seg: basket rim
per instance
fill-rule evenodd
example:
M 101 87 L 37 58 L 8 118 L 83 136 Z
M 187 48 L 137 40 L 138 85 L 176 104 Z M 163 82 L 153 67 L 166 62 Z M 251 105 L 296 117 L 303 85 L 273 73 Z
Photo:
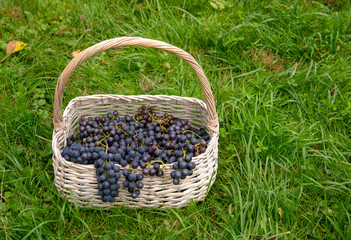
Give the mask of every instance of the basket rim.
M 68 102 L 70 102 L 77 99 L 87 97 L 98 97 L 102 96 L 121 97 L 172 97 L 186 99 L 199 101 L 201 102 L 207 107 L 206 103 L 202 100 L 195 97 L 191 97 L 175 95 L 157 94 L 133 94 L 129 95 L 117 94 L 93 94 L 91 95 L 78 96 L 74 98 L 73 98 Z

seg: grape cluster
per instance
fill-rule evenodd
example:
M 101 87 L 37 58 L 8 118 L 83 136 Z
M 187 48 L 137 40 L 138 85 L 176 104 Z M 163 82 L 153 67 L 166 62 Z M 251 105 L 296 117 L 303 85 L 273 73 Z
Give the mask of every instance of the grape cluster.
M 161 115 L 157 115 L 153 106 L 142 106 L 134 116 L 126 115 L 122 118 L 117 111 L 107 113 L 106 117 L 82 117 L 79 122 L 79 125 L 74 134 L 67 139 L 67 145 L 63 150 L 61 156 L 67 160 L 75 163 L 88 164 L 94 164 L 98 181 L 99 193 L 103 201 L 113 202 L 118 195 L 120 172 L 120 167 L 129 167 L 129 169 L 124 169 L 122 174 L 126 177 L 123 186 L 131 193 L 131 197 L 135 198 L 139 195 L 143 185 L 142 181 L 145 175 L 165 177 L 165 173 L 164 168 L 165 164 L 172 164 L 173 170 L 171 176 L 175 185 L 180 184 L 180 180 L 192 175 L 196 165 L 192 160 L 193 157 L 205 152 L 210 137 L 204 128 L 197 130 L 191 127 L 188 120 L 181 120 L 168 113 Z M 142 170 L 142 174 L 135 174 L 134 170 L 140 167 Z
M 118 197 L 120 185 L 118 184 L 118 180 L 119 180 L 121 176 L 120 172 L 120 168 L 119 166 L 114 163 L 116 162 L 110 161 L 106 162 L 100 158 L 96 161 L 95 161 L 94 165 L 96 169 L 97 180 L 98 182 L 98 195 L 102 196 L 102 201 L 107 202 L 116 202 L 115 198 Z
M 142 174 L 137 174 L 133 173 L 133 171 L 129 169 L 124 169 L 123 172 L 124 177 L 125 175 L 125 180 L 123 183 L 123 187 L 128 188 L 128 192 L 131 193 L 131 197 L 134 198 L 136 198 L 140 193 L 140 188 L 141 190 L 144 186 L 143 182 L 141 181 L 144 179 L 144 175 Z

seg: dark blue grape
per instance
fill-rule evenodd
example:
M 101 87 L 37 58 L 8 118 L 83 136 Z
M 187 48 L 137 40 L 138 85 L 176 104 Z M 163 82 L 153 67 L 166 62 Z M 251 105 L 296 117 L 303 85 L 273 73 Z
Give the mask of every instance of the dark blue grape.
M 121 155 L 117 153 L 113 156 L 113 161 L 120 162 L 122 159 Z
M 116 173 L 118 173 L 120 171 L 120 167 L 118 165 L 114 165 L 113 167 L 113 171 Z
M 153 164 L 153 168 L 156 170 L 159 170 L 160 168 L 160 164 L 156 162 L 156 163 Z
M 141 182 L 137 182 L 136 186 L 138 189 L 142 189 L 144 186 L 145 185 Z
M 145 162 L 141 161 L 139 161 L 139 166 L 143 169 L 145 169 L 147 165 L 146 164 Z
M 140 181 L 144 179 L 144 175 L 142 174 L 137 174 L 136 178 L 137 176 L 137 181 Z
M 129 182 L 130 181 L 126 180 L 124 181 L 123 182 L 123 187 L 127 188 L 129 186 Z
M 138 197 L 138 194 L 134 192 L 131 194 L 132 199 L 133 198 L 134 199 Z
M 106 181 L 107 179 L 106 175 L 103 174 L 103 175 L 98 176 L 97 178 L 98 182 L 102 182 L 101 183 Z
M 193 162 L 189 162 L 188 165 L 189 170 L 190 169 L 194 169 L 196 166 L 197 165 Z
M 149 138 L 145 138 L 147 139 L 144 139 L 144 144 L 145 146 L 149 146 L 152 142 L 153 141 Z
M 123 171 L 123 175 L 126 176 L 128 176 L 131 172 L 131 170 L 129 169 L 124 169 Z
M 119 189 L 118 188 L 117 183 L 112 184 L 110 185 L 110 189 L 111 191 L 115 191 Z
M 142 169 L 144 170 L 142 171 L 144 175 L 149 175 L 149 169 L 145 168 L 146 169 Z
M 173 169 L 178 170 L 179 169 L 179 165 L 178 162 L 175 162 L 173 165 Z
M 138 168 L 139 164 L 138 161 L 135 160 L 131 162 L 133 163 L 131 164 L 133 169 L 134 169 Z
M 88 157 L 87 153 L 83 153 L 81 156 L 82 159 L 84 160 L 88 159 Z
M 91 157 L 93 160 L 97 160 L 99 158 L 99 154 L 95 152 L 93 152 Z M 101 158 L 101 160 L 102 160 L 102 159 Z
M 103 174 L 104 174 L 105 170 L 103 167 L 99 167 L 96 171 L 96 175 L 99 176 Z
M 118 150 L 113 146 L 109 148 L 108 151 L 110 153 L 114 153 Z
M 182 175 L 187 176 L 189 175 L 189 170 L 187 169 L 183 169 L 182 171 Z
M 136 181 L 137 177 L 138 176 L 134 173 L 130 173 L 128 176 L 128 180 L 131 181 Z
M 108 176 L 111 178 L 115 177 L 116 174 L 114 170 L 113 171 L 112 169 L 108 171 Z
M 113 162 L 108 162 L 104 165 L 104 169 L 107 170 L 111 170 L 114 164 Z
M 108 180 L 109 183 L 111 184 L 115 184 L 117 181 L 118 180 L 114 177 L 110 177 Z
M 174 178 L 179 178 L 177 179 L 181 178 L 182 175 L 180 171 L 175 171 L 174 176 Z
M 128 164 L 127 161 L 123 160 L 122 159 L 120 163 L 122 167 L 128 166 L 126 165 Z
M 169 158 L 167 163 L 171 164 L 172 163 L 176 162 L 177 160 L 178 159 L 174 156 L 173 156 Z
M 107 118 L 112 119 L 113 117 L 112 113 L 107 113 Z
M 104 195 L 110 195 L 111 191 L 110 189 L 104 189 L 103 191 Z
M 118 191 L 111 191 L 111 196 L 114 197 L 118 197 L 119 193 Z
M 182 169 L 186 169 L 188 167 L 188 163 L 184 161 L 181 161 L 177 164 L 179 164 L 179 168 Z
M 104 181 L 102 184 L 102 185 L 104 189 L 108 189 L 110 187 L 110 183 L 108 181 Z
M 185 156 L 184 160 L 189 163 L 192 159 L 192 156 L 188 154 L 188 155 Z
M 156 174 L 158 177 L 162 177 L 164 174 L 164 172 L 160 169 L 159 169 Z
M 153 168 L 152 167 L 149 171 L 149 175 L 152 176 L 154 176 L 155 175 L 157 171 Z
M 121 175 L 118 171 L 115 176 L 116 179 L 118 180 L 121 176 Z

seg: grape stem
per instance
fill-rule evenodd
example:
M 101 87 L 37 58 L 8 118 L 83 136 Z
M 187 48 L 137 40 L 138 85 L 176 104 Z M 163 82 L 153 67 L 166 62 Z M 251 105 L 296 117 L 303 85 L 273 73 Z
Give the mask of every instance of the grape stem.
M 182 148 L 183 154 L 183 158 L 185 158 L 186 154 L 186 150 Z
M 99 141 L 102 143 L 101 141 L 102 141 L 108 138 L 109 136 L 110 138 L 110 134 L 107 134 L 107 135 Z
M 108 143 L 105 144 L 107 145 L 105 145 L 101 143 L 102 146 L 106 148 L 105 154 L 109 153 L 108 152 Z
M 186 130 L 182 133 L 185 134 L 183 133 L 188 132 L 192 133 L 201 139 L 202 137 L 190 130 Z
M 126 136 L 130 136 L 118 126 L 116 124 L 115 128 L 119 130 L 125 134 Z
M 164 167 L 164 162 L 159 160 L 154 160 L 150 162 L 153 163 L 161 163 Z
M 135 119 L 135 116 L 133 116 L 134 121 L 138 123 L 140 122 Z

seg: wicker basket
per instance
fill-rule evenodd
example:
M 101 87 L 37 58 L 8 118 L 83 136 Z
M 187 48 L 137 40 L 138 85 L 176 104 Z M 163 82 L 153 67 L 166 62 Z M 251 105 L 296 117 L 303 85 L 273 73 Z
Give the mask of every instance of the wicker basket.
M 52 145 L 53 151 L 53 165 L 57 190 L 70 202 L 75 202 L 82 207 L 113 207 L 119 205 L 123 205 L 131 207 L 166 207 L 179 208 L 187 206 L 192 201 L 203 201 L 206 195 L 216 178 L 218 151 L 218 122 L 213 95 L 208 81 L 202 69 L 193 57 L 181 49 L 160 41 L 135 37 L 122 37 L 107 40 L 92 46 L 79 53 L 65 68 L 58 80 L 55 93 L 54 106 L 54 128 Z M 126 189 L 121 188 L 119 196 L 114 203 L 108 203 L 102 202 L 101 197 L 97 194 L 98 190 L 94 165 L 83 165 L 67 161 L 61 156 L 61 152 L 65 146 L 67 138 L 74 132 L 81 116 L 102 116 L 111 111 L 118 110 L 121 116 L 128 114 L 135 114 L 138 108 L 143 105 L 154 105 L 158 114 L 171 113 L 176 117 L 189 120 L 192 125 L 197 128 L 203 127 L 210 132 L 211 139 L 205 152 L 191 160 L 196 163 L 194 174 L 181 181 L 181 185 L 174 185 L 170 178 L 165 178 L 146 176 L 143 181 L 144 186 L 138 198 L 132 199 Z M 135 96 L 113 95 L 95 95 L 78 97 L 70 101 L 62 116 L 62 97 L 64 88 L 68 79 L 76 68 L 87 59 L 102 51 L 123 46 L 139 46 L 156 48 L 170 52 L 183 59 L 192 67 L 200 81 L 204 93 L 206 105 L 203 101 L 194 98 L 160 95 L 141 95 Z M 166 175 L 170 176 L 172 165 L 166 163 L 165 168 Z M 135 173 L 141 172 L 139 167 Z

